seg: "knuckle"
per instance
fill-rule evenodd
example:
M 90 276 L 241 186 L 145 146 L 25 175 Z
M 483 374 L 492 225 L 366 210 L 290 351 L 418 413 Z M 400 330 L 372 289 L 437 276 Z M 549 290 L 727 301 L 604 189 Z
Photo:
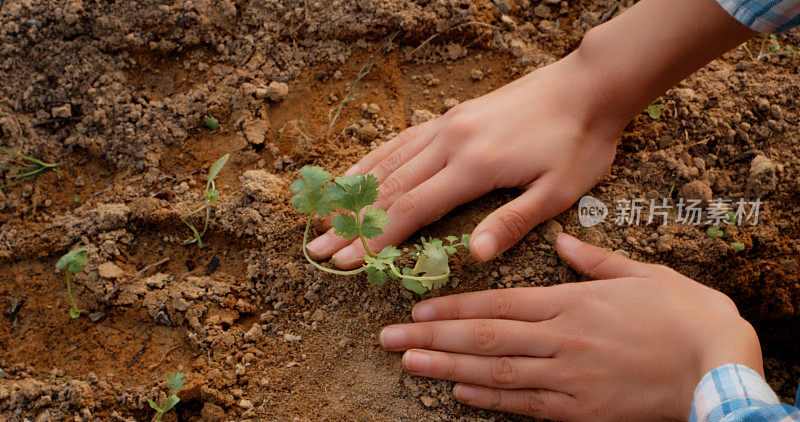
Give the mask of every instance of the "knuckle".
M 421 348 L 425 349 L 430 348 L 434 345 L 435 341 L 435 334 L 433 329 L 430 324 L 421 324 L 422 335 L 421 336 Z
M 420 202 L 418 195 L 412 192 L 407 192 L 398 198 L 396 202 L 397 209 L 401 215 L 405 215 L 409 214 L 413 212 L 417 209 Z
M 404 161 L 404 155 L 400 149 L 388 155 L 384 160 L 379 163 L 377 169 L 385 174 L 390 174 L 401 165 Z
M 515 383 L 518 377 L 517 369 L 514 364 L 511 358 L 503 357 L 502 358 L 496 359 L 492 365 L 491 370 L 491 375 L 492 379 L 496 384 L 503 385 L 511 384 Z
M 512 241 L 517 241 L 527 234 L 529 226 L 528 219 L 520 213 L 514 210 L 502 210 L 498 217 L 498 221 L 505 237 Z
M 399 176 L 395 175 L 392 175 L 383 182 L 379 188 L 381 198 L 382 197 L 385 199 L 389 199 L 402 189 L 402 183 Z
M 484 323 L 479 323 L 472 328 L 471 333 L 471 339 L 474 346 L 479 350 L 485 352 L 490 352 L 496 349 L 498 345 L 496 328 L 492 324 Z
M 462 108 L 457 110 L 458 107 L 454 108 L 452 113 L 449 117 L 449 122 L 447 132 L 450 138 L 456 141 L 460 141 L 469 138 L 476 133 L 477 127 L 476 119 L 471 116 L 471 113 L 467 112 Z
M 509 317 L 511 313 L 511 308 L 512 304 L 511 295 L 509 292 L 502 291 L 498 291 L 492 298 L 490 302 L 490 314 L 493 319 L 505 319 Z
M 533 415 L 540 415 L 546 412 L 549 402 L 545 392 L 541 390 L 533 390 L 528 393 L 524 403 L 524 410 L 526 414 Z

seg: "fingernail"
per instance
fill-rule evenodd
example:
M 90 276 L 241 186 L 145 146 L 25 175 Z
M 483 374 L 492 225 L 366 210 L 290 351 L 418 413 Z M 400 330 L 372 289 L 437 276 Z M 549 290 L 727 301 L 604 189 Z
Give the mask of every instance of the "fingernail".
M 484 232 L 476 236 L 472 242 L 471 250 L 474 250 L 480 261 L 489 261 L 498 253 L 498 243 L 494 235 L 488 232 Z
M 474 401 L 477 397 L 477 390 L 473 387 L 466 385 L 461 384 L 457 384 L 453 389 L 453 393 L 457 400 L 466 402 L 470 402 Z
M 416 373 L 426 373 L 430 371 L 432 364 L 432 358 L 428 353 L 413 351 L 409 351 L 404 354 L 403 358 L 404 366 L 409 372 Z
M 331 245 L 331 239 L 327 234 L 323 234 L 310 242 L 305 246 L 311 256 L 316 259 L 319 259 L 323 257 L 323 251 L 329 249 Z
M 565 233 L 561 233 L 556 240 L 556 248 L 559 253 L 572 254 L 575 250 L 581 246 L 581 242 L 576 238 Z
M 436 313 L 434 306 L 424 303 L 420 303 L 415 306 L 412 310 L 412 317 L 414 321 L 430 321 L 435 319 Z
M 346 176 L 351 176 L 360 172 L 360 167 L 356 164 L 348 169 L 344 174 Z
M 350 245 L 336 253 L 331 259 L 333 264 L 339 267 L 346 265 L 351 262 L 363 257 L 363 254 L 359 253 L 359 248 L 354 245 Z
M 405 346 L 407 340 L 407 336 L 404 330 L 400 328 L 394 327 L 387 327 L 382 330 L 380 336 L 380 342 L 381 346 L 385 349 L 399 349 Z

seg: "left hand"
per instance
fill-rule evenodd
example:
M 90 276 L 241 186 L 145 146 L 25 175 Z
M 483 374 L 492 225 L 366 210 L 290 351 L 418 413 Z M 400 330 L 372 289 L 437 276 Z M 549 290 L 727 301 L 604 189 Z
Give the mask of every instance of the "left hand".
M 404 351 L 403 367 L 413 375 L 457 381 L 453 393 L 456 399 L 468 405 L 558 420 L 687 420 L 694 389 L 707 372 L 726 363 L 741 363 L 763 374 L 759 341 L 752 327 L 740 316 L 734 303 L 724 294 L 695 282 L 666 267 L 636 262 L 562 234 L 556 242 L 559 256 L 579 272 L 602 280 L 545 287 L 493 290 L 435 298 L 418 303 L 411 312 L 416 323 L 385 327 L 381 334 L 381 344 L 387 350 Z

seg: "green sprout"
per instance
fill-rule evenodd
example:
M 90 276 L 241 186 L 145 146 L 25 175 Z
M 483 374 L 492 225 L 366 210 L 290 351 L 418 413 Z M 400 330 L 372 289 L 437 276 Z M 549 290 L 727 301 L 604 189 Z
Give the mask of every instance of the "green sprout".
M 199 247 L 202 248 L 202 236 L 207 232 L 210 218 L 211 205 L 218 201 L 219 197 L 219 192 L 215 186 L 215 179 L 226 163 L 230 154 L 225 154 L 214 163 L 212 165 L 209 172 L 204 195 L 204 204 L 195 210 L 181 216 L 181 220 L 190 228 L 194 237 L 184 242 L 185 246 L 197 242 Z M 194 225 L 187 220 L 190 217 L 205 210 L 204 226 L 202 231 L 198 231 Z
M 87 263 L 86 248 L 82 247 L 71 251 L 64 255 L 57 261 L 56 266 L 57 269 L 66 269 L 66 281 L 68 296 L 71 307 L 69 311 L 69 314 L 72 319 L 78 318 L 81 313 L 76 304 L 72 293 L 71 282 L 71 275 L 75 275 L 82 271 Z
M 211 116 L 206 116 L 203 121 L 203 123 L 206 127 L 212 131 L 217 131 L 220 127 L 219 120 Z
M 9 171 L 15 171 L 18 173 L 9 177 L 12 181 L 4 185 L 0 186 L 0 190 L 13 186 L 22 182 L 36 177 L 61 165 L 58 163 L 53 164 L 44 162 L 35 158 L 11 151 L 3 147 L 0 147 L 0 151 L 4 152 L 14 157 L 19 161 L 26 162 L 28 166 L 6 166 L 0 165 L 0 170 Z
M 421 245 L 416 245 L 416 266 L 399 270 L 394 262 L 402 254 L 395 246 L 388 246 L 376 253 L 369 248 L 366 241 L 381 235 L 385 226 L 389 223 L 386 212 L 373 204 L 377 201 L 379 182 L 374 175 L 359 174 L 332 179 L 332 175 L 319 166 L 306 166 L 299 170 L 301 178 L 289 187 L 295 194 L 292 198 L 292 203 L 298 211 L 308 217 L 303 239 L 303 253 L 308 262 L 322 271 L 340 275 L 353 275 L 363 272 L 367 273 L 368 281 L 377 285 L 384 285 L 388 278 L 401 280 L 405 288 L 419 294 L 441 287 L 446 284 L 450 277 L 449 256 L 455 254 L 459 246 L 468 249 L 469 235 L 445 237 L 446 243 L 439 239 L 421 239 Z M 332 223 L 335 234 L 345 239 L 359 238 L 366 252 L 363 265 L 356 270 L 344 271 L 326 268 L 309 257 L 306 247 L 313 216 L 326 217 L 334 213 Z
M 711 238 L 717 238 L 721 239 L 727 236 L 722 227 L 715 225 L 708 228 L 706 232 L 707 236 Z M 722 221 L 727 225 L 737 225 L 737 217 L 736 212 L 730 211 L 726 213 L 726 218 Z M 742 251 L 745 249 L 745 245 L 740 242 L 731 242 L 730 247 L 736 251 Z
M 161 421 L 164 415 L 171 410 L 180 402 L 180 398 L 176 394 L 183 386 L 185 382 L 185 375 L 179 372 L 167 374 L 166 380 L 169 391 L 169 395 L 159 407 L 152 399 L 148 399 L 148 402 L 151 408 L 157 412 L 154 418 L 155 421 Z
M 651 119 L 656 120 L 660 119 L 662 114 L 662 110 L 663 106 L 659 104 L 650 104 L 644 111 L 648 114 Z

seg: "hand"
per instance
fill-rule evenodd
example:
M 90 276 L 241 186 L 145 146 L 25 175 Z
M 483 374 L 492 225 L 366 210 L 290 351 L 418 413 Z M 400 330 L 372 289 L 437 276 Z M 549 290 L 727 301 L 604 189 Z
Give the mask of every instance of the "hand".
M 601 107 L 578 57 L 570 57 L 526 76 L 485 96 L 460 104 L 440 118 L 408 129 L 370 153 L 348 171 L 347 175 L 361 172 L 374 174 L 381 183 L 377 205 L 387 210 L 390 223 L 382 236 L 367 242 L 372 250 L 399 243 L 421 227 L 440 218 L 455 207 L 499 188 L 521 187 L 526 191 L 521 196 L 491 214 L 474 231 L 470 247 L 475 259 L 486 261 L 510 247 L 541 221 L 554 216 L 567 208 L 602 177 L 612 162 L 615 154 L 615 140 L 624 123 Z M 359 241 L 343 240 L 330 230 L 308 244 L 308 252 L 316 259 L 333 258 L 333 263 L 340 267 L 353 267 L 365 252 Z
M 369 154 L 347 173 L 370 172 L 382 182 L 378 205 L 387 209 L 390 223 L 382 236 L 369 242 L 370 249 L 379 250 L 389 244 L 397 244 L 421 227 L 439 218 L 458 205 L 477 198 L 497 188 L 519 187 L 525 190 L 522 195 L 488 216 L 473 232 L 470 249 L 476 259 L 485 262 L 510 247 L 536 225 L 566 209 L 604 175 L 615 155 L 615 140 L 625 125 L 648 104 L 676 83 L 731 48 L 737 46 L 756 34 L 729 16 L 714 0 L 642 0 L 613 20 L 588 31 L 578 49 L 565 58 L 480 98 L 463 103 L 436 120 L 407 130 Z M 365 252 L 359 243 L 342 240 L 329 231 L 308 244 L 308 251 L 316 260 L 332 257 L 333 264 L 342 267 L 355 267 Z
M 687 420 L 694 390 L 704 374 L 726 363 L 741 363 L 763 374 L 760 346 L 754 329 L 740 317 L 734 303 L 724 294 L 695 282 L 666 267 L 636 262 L 561 234 L 556 243 L 559 256 L 579 272 L 601 280 L 546 287 L 483 291 L 427 300 L 417 304 L 411 312 L 416 323 L 386 327 L 381 334 L 381 344 L 387 350 L 404 351 L 403 367 L 413 375 L 457 381 L 453 391 L 455 398 L 468 405 L 558 420 Z

